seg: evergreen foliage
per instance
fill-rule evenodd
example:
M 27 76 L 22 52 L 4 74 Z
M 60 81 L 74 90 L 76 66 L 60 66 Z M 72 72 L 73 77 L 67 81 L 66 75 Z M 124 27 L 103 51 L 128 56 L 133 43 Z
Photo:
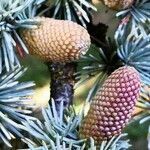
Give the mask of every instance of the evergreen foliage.
M 20 53 L 18 54 L 23 57 L 24 53 L 27 53 L 28 55 L 28 50 L 26 46 L 21 39 L 18 32 L 18 29 L 25 28 L 35 28 L 37 23 L 31 19 L 35 15 L 38 8 L 42 1 L 26 0 L 2 0 L 0 3 L 0 58 L 1 56 L 0 63 L 0 73 L 2 72 L 2 68 L 6 69 L 7 71 L 14 70 L 16 65 L 20 65 L 18 58 L 16 53 Z
M 132 23 L 131 28 L 139 28 L 139 31 L 140 29 L 142 33 L 146 32 L 143 30 L 145 26 L 148 26 L 148 24 L 147 24 L 150 20 L 150 1 L 148 0 L 138 0 L 136 1 L 135 2 L 133 6 L 132 4 L 132 7 L 126 10 L 120 11 L 122 12 L 117 13 L 117 17 L 118 16 L 122 18 L 127 17 L 129 17 L 129 21 Z M 143 35 L 145 35 L 144 33 Z
M 28 55 L 28 50 L 26 46 L 19 35 L 19 32 L 25 28 L 36 28 L 39 22 L 35 22 L 34 17 L 44 15 L 44 13 L 50 9 L 52 11 L 50 16 L 56 19 L 71 20 L 76 22 L 85 27 L 86 27 L 88 22 L 92 22 L 91 10 L 96 10 L 95 6 L 92 5 L 90 0 L 57 0 L 52 6 L 48 6 L 44 11 L 42 5 L 47 6 L 47 0 L 1 0 L 0 3 L 0 140 L 9 147 L 12 146 L 10 141 L 16 137 L 20 137 L 25 144 L 26 142 L 28 149 L 35 150 L 58 150 L 62 149 L 67 150 L 84 150 L 82 149 L 95 150 L 97 148 L 101 150 L 118 150 L 127 149 L 131 146 L 126 138 L 127 134 L 123 134 L 114 137 L 108 141 L 102 141 L 100 145 L 96 146 L 92 137 L 89 139 L 79 139 L 78 131 L 81 122 L 84 117 L 85 107 L 83 107 L 80 113 L 76 114 L 73 105 L 66 109 L 65 110 L 61 102 L 59 114 L 57 111 L 54 101 L 52 100 L 47 108 L 42 108 L 42 119 L 32 117 L 31 115 L 33 106 L 30 104 L 31 96 L 33 93 L 32 87 L 34 86 L 34 82 L 20 83 L 17 79 L 23 75 L 26 69 L 22 69 L 21 65 L 18 58 L 18 53 L 22 58 L 26 52 Z M 75 88 L 77 88 L 93 77 L 96 78 L 95 82 L 91 88 L 84 106 L 89 105 L 96 93 L 110 73 L 119 67 L 126 65 L 135 67 L 140 74 L 142 83 L 141 94 L 137 105 L 141 110 L 139 114 L 133 118 L 139 120 L 140 124 L 144 123 L 150 120 L 150 91 L 149 87 L 150 83 L 150 35 L 150 0 L 136 0 L 130 8 L 117 12 L 116 15 L 120 20 L 120 24 L 118 26 L 113 41 L 109 37 L 105 37 L 105 44 L 108 47 L 100 47 L 93 45 L 91 46 L 91 50 L 76 63 L 82 68 L 75 74 L 78 81 Z M 25 137 L 24 132 L 29 134 Z
M 21 76 L 22 76 L 26 69 L 22 70 L 19 68 L 15 68 L 15 70 L 4 74 L 2 75 L 0 75 L 0 139 L 6 144 L 10 147 L 11 147 L 10 140 L 15 138 L 16 135 L 22 137 L 23 137 L 22 133 L 20 132 L 23 130 L 27 130 L 27 128 L 21 123 L 26 120 L 32 119 L 34 118 L 30 116 L 32 107 L 30 102 L 31 98 L 30 98 L 33 93 L 32 87 L 34 86 L 34 82 L 20 83 L 16 80 Z
M 70 150 L 84 150 L 82 149 L 95 150 L 96 148 L 96 144 L 95 146 L 94 141 L 92 138 L 88 140 L 80 140 L 78 136 L 78 133 L 77 128 L 81 122 L 83 118 L 83 111 L 77 115 L 74 111 L 74 108 L 72 107 L 67 110 L 63 110 L 63 103 L 61 103 L 60 110 L 58 114 L 56 108 L 54 101 L 52 100 L 51 108 L 49 105 L 48 108 L 42 110 L 43 117 L 44 119 L 44 123 L 40 122 L 39 120 L 33 121 L 29 121 L 23 124 L 28 128 L 29 133 L 33 136 L 32 140 L 27 138 L 23 141 L 28 144 L 28 147 L 32 150 L 36 149 L 37 150 L 46 150 L 50 149 L 57 150 L 61 149 Z M 115 150 L 128 149 L 131 145 L 129 144 L 129 140 L 125 140 L 122 138 L 126 137 L 126 133 L 119 136 L 115 136 L 109 141 L 103 141 L 99 149 L 100 150 Z
M 56 1 L 52 7 L 54 11 L 53 10 L 52 17 L 54 18 L 66 20 L 71 20 L 77 22 L 85 27 L 86 27 L 86 24 L 90 22 L 90 15 L 89 10 L 91 9 L 96 11 L 97 10 L 96 7 L 94 7 L 89 1 L 91 0 L 64 0 L 66 1 L 62 0 L 56 0 Z

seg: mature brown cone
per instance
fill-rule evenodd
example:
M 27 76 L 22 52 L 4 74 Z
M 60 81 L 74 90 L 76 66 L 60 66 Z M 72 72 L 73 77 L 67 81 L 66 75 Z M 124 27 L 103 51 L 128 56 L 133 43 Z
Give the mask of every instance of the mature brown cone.
M 132 4 L 133 4 L 134 0 L 101 0 L 105 5 L 112 9 L 117 10 L 121 10 L 129 8 Z
M 50 62 L 48 61 L 55 62 L 70 62 L 74 60 L 79 59 L 80 56 L 86 53 L 89 48 L 91 43 L 89 34 L 88 33 L 86 29 L 76 23 L 72 22 L 73 21 L 58 20 L 42 17 L 38 17 L 34 20 L 40 22 L 40 25 L 35 29 L 24 29 L 20 31 L 21 36 L 29 50 L 30 54 L 35 55 L 41 58 L 45 61 Z
M 89 111 L 87 115 L 83 121 L 81 125 L 79 133 L 81 138 L 86 138 L 93 137 L 93 138 L 97 144 L 104 140 L 107 140 L 111 138 L 115 135 L 116 135 L 120 134 L 122 130 L 126 125 L 131 117 L 134 109 L 135 104 L 139 96 L 140 90 L 140 78 L 138 72 L 132 67 L 125 66 L 118 69 L 112 73 L 104 83 L 102 87 L 93 100 Z

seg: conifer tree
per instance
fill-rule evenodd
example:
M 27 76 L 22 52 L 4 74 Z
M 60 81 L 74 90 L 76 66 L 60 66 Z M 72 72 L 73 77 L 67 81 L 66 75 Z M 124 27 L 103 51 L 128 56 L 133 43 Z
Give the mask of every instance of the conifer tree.
M 57 0 L 50 2 L 47 0 L 1 0 L 0 3 L 0 144 L 2 149 L 20 149 L 43 150 L 94 150 L 98 149 L 103 150 L 117 150 L 128 149 L 132 146 L 127 136 L 123 129 L 133 122 L 138 120 L 139 125 L 149 121 L 150 105 L 150 87 L 150 34 L 150 0 L 99 0 L 100 7 L 96 8 L 91 0 Z M 51 78 L 50 89 L 50 98 L 48 106 L 41 110 L 42 118 L 38 118 L 34 117 L 32 112 L 34 105 L 31 104 L 34 82 L 21 82 L 17 79 L 24 74 L 26 70 L 19 61 L 27 54 L 40 58 L 42 62 L 46 64 L 49 70 Z M 74 91 L 81 85 L 92 78 L 96 79 L 89 91 L 83 106 L 78 114 L 75 110 L 74 101 Z M 107 18 L 112 18 L 117 22 L 113 35 L 110 35 L 111 22 L 105 23 Z M 95 25 L 93 21 L 96 13 L 100 16 L 100 22 Z M 17 147 L 14 147 L 13 140 L 18 141 L 14 139 L 21 139 Z M 137 106 L 141 111 L 137 114 L 133 114 Z M 105 18 L 102 14 L 105 14 Z

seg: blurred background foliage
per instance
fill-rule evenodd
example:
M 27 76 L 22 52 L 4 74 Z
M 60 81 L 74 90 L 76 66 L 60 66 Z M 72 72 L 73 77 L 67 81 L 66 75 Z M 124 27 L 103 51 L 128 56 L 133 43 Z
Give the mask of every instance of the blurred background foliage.
M 25 74 L 20 80 L 23 81 L 33 81 L 36 83 L 36 87 L 33 99 L 33 101 L 36 105 L 35 116 L 38 116 L 40 108 L 47 105 L 49 98 L 50 93 L 49 95 L 50 88 L 49 90 L 50 75 L 48 69 L 46 65 L 36 58 L 32 56 L 25 56 L 21 61 L 22 65 L 28 68 L 27 72 Z M 142 124 L 140 125 L 138 121 L 135 121 L 125 128 L 125 132 L 129 133 L 129 137 L 133 145 L 131 149 L 142 150 L 146 150 L 147 148 L 147 137 L 148 125 L 149 123 Z M 98 4 L 101 3 L 97 0 L 93 0 L 93 1 L 96 5 L 98 9 L 98 12 L 94 12 L 93 14 L 94 18 L 93 22 L 95 23 L 93 24 L 98 24 L 101 20 L 102 19 L 105 24 L 110 27 L 107 33 L 110 37 L 113 37 L 115 29 L 116 29 L 118 22 L 118 21 L 115 17 L 114 13 L 110 10 L 107 14 L 109 17 L 102 13 L 105 12 L 105 8 L 103 8 Z M 90 88 L 94 82 L 94 78 L 89 81 L 88 81 L 83 85 L 76 89 L 75 94 L 75 98 L 74 105 L 76 106 L 76 110 L 79 111 L 83 104 L 87 96 L 88 92 Z M 50 0 L 48 5 L 50 5 L 53 1 L 54 0 Z M 134 112 L 136 113 L 139 111 L 137 110 Z M 107 19 L 105 21 L 104 17 L 105 18 Z

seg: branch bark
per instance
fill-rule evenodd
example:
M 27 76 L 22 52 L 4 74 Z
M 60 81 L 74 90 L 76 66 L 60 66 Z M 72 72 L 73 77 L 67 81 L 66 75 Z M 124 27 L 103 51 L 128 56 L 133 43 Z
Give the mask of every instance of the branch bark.
M 56 106 L 57 111 L 59 112 L 60 105 L 63 100 L 64 108 L 65 108 L 72 104 L 73 103 L 74 91 L 75 78 L 74 75 L 76 68 L 76 67 L 75 63 L 54 63 L 52 64 L 48 64 L 48 67 L 51 74 L 50 92 L 50 99 L 54 99 Z

